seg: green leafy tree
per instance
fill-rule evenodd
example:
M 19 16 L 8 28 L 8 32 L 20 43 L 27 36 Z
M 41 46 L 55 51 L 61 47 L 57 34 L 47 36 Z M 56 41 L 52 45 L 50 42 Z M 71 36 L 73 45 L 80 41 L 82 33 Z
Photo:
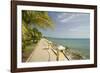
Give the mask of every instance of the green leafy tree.
M 52 21 L 49 15 L 48 16 L 48 12 L 44 11 L 33 11 L 29 10 L 31 11 L 27 10 L 29 11 L 22 11 L 22 21 L 27 25 L 32 25 L 37 26 L 44 29 L 50 28 L 54 28 L 52 27 L 54 26 Z
M 39 41 L 42 36 L 42 34 L 36 27 L 44 29 L 53 28 L 54 26 L 52 21 L 48 14 L 48 12 L 40 11 L 34 11 L 30 10 L 26 11 L 28 10 L 23 10 L 22 13 L 22 44 L 23 42 L 22 46 L 23 50 L 26 46 L 27 45 L 28 45 L 32 43 L 37 43 L 38 41 L 38 39 Z

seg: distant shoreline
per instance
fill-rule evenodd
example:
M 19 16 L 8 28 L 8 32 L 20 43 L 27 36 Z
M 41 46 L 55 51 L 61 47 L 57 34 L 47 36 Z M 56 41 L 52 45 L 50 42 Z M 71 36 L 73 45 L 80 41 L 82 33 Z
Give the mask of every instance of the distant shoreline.
M 31 54 L 26 61 L 27 62 L 37 62 L 52 61 L 65 61 L 80 60 L 86 60 L 87 59 L 84 54 L 83 55 L 80 51 L 71 49 L 71 47 L 65 46 L 62 45 L 49 40 L 46 38 L 41 38 L 37 44 L 36 43 L 36 47 L 34 47 L 34 49 Z M 58 56 L 57 51 L 59 51 L 59 55 Z M 65 48 L 66 49 L 61 49 L 61 48 Z M 63 46 L 61 47 L 60 47 L 59 46 Z M 58 49 L 58 47 L 60 48 Z
M 84 60 L 85 59 L 84 55 L 83 55 L 80 53 L 76 51 L 69 49 L 71 48 L 66 48 L 66 47 L 59 44 L 53 42 L 45 38 L 41 38 L 39 42 L 37 44 L 35 48 L 34 46 L 34 51 L 32 51 L 31 55 L 29 57 L 26 61 L 27 62 L 37 62 L 52 61 L 64 61 L 79 60 Z M 59 56 L 57 52 L 58 51 L 58 47 L 60 48 L 65 48 L 67 49 L 62 49 L 60 50 L 59 48 Z M 61 47 L 58 46 L 63 46 Z
M 65 51 L 64 51 L 67 57 L 68 56 L 70 60 L 86 59 L 85 56 L 82 55 L 81 52 L 78 51 L 76 50 L 71 49 L 71 47 L 68 47 L 68 46 L 62 46 L 66 48 Z M 53 41 L 52 44 L 61 45 L 62 44 L 54 43 Z M 45 38 L 48 41 L 51 42 L 51 41 Z M 67 48 L 66 47 L 67 47 Z
M 55 43 L 62 45 L 66 47 L 66 46 L 71 48 L 73 50 L 79 51 L 81 53 L 85 56 L 86 56 L 86 59 L 89 59 L 90 57 L 90 45 L 89 47 L 90 42 L 89 39 L 73 39 L 69 38 L 71 39 L 65 38 L 55 38 L 47 37 L 45 38 Z
M 89 38 L 65 38 L 53 37 L 42 37 L 44 38 L 48 38 L 59 39 L 91 39 Z

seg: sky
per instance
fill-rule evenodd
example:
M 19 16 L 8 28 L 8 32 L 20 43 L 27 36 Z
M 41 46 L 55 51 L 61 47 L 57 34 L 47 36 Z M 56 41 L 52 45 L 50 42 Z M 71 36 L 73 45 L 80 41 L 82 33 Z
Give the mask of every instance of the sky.
M 89 38 L 90 36 L 90 14 L 89 13 L 85 13 L 71 12 L 48 12 L 49 16 L 50 16 L 54 23 L 54 29 L 49 29 L 43 30 L 45 29 L 40 29 L 40 30 L 43 34 L 43 36 L 51 37 L 56 38 Z

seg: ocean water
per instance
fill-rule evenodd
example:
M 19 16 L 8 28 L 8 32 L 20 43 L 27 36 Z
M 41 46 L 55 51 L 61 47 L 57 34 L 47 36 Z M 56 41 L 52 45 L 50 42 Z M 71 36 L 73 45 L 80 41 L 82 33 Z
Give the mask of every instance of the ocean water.
M 65 39 L 59 38 L 46 38 L 49 40 L 57 44 L 69 47 L 74 50 L 78 51 L 79 52 L 83 55 L 88 59 L 90 58 L 90 40 L 88 39 L 73 39 L 69 38 Z

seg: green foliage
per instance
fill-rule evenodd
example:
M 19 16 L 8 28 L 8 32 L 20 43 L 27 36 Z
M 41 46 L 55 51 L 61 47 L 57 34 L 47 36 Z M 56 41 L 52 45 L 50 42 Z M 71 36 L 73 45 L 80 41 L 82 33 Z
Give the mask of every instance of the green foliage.
M 23 31 L 22 36 L 22 47 L 24 50 L 26 46 L 32 44 L 33 43 L 37 43 L 40 39 L 42 37 L 42 33 L 37 30 L 36 28 L 28 29 L 23 25 L 22 28 L 22 33 Z
M 33 43 L 37 43 L 40 39 L 42 37 L 42 33 L 35 27 L 43 28 L 41 29 L 53 28 L 53 23 L 51 19 L 48 14 L 48 12 L 40 11 L 34 11 L 30 10 L 26 11 L 28 10 L 23 10 L 22 13 L 22 48 L 25 49 L 27 45 L 29 45 Z
M 52 21 L 48 14 L 48 12 L 44 11 L 46 12 L 42 11 L 35 11 L 30 10 L 26 11 L 22 11 L 22 20 L 27 24 L 33 25 L 34 23 L 34 25 L 44 29 L 51 28 L 55 27 L 54 26 Z

